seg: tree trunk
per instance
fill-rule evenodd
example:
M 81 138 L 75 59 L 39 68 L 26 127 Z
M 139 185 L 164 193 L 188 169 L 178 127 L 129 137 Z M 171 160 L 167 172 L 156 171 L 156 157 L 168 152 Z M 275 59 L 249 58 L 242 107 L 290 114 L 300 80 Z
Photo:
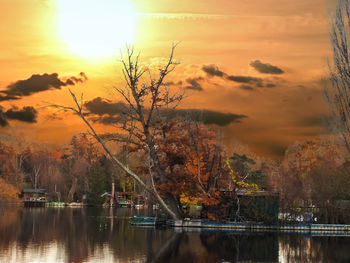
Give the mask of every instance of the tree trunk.
M 112 183 L 111 196 L 110 202 L 110 206 L 112 207 L 114 206 L 115 196 L 115 182 L 113 177 Z
M 151 217 L 154 215 L 153 211 L 153 207 L 154 203 L 153 194 L 151 192 L 147 192 L 147 215 Z M 152 183 L 151 176 L 148 176 L 147 178 L 146 185 L 150 188 L 152 188 Z
M 67 202 L 72 202 L 73 200 L 74 195 L 76 190 L 77 185 L 77 181 L 78 181 L 76 177 L 73 177 L 72 184 L 72 185 L 69 191 L 67 199 Z
M 172 194 L 168 193 L 167 192 L 165 200 L 166 199 L 167 200 L 170 207 L 170 210 L 173 211 L 176 216 L 177 217 L 173 219 L 181 219 L 183 218 L 183 214 L 181 209 L 180 206 L 181 205 L 177 199 L 176 201 L 176 199 Z

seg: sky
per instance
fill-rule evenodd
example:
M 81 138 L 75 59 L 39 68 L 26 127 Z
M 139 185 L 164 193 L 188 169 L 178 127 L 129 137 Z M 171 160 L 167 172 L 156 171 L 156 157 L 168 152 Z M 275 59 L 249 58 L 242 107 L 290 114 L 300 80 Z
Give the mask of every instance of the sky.
M 289 144 L 328 134 L 330 129 L 327 125 L 330 113 L 323 92 L 328 76 L 328 62 L 332 56 L 329 40 L 330 14 L 335 8 L 335 0 L 181 0 L 175 1 L 161 0 L 0 0 L 0 134 L 19 134 L 38 141 L 56 145 L 69 142 L 71 136 L 79 132 L 84 132 L 86 128 L 80 119 L 68 113 L 53 115 L 53 112 L 44 107 L 48 102 L 70 106 L 74 105 L 67 88 L 79 94 L 83 92 L 91 111 L 105 107 L 105 114 L 109 114 L 107 108 L 120 100 L 112 91 L 113 86 L 123 85 L 120 61 L 120 55 L 127 44 L 132 45 L 140 52 L 142 61 L 150 65 L 157 65 L 168 56 L 173 43 L 179 43 L 175 51 L 175 58 L 180 63 L 175 71 L 166 79 L 173 89 L 186 89 L 186 96 L 179 109 L 199 110 L 212 128 L 218 131 L 225 144 L 243 143 L 259 155 L 280 158 Z M 111 130 L 106 124 L 94 123 L 101 133 Z

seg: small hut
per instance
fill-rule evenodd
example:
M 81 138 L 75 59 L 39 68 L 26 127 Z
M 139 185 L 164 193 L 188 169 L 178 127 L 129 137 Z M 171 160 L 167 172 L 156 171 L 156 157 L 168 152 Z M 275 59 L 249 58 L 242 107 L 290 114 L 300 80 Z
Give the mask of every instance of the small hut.
M 45 189 L 23 189 L 21 193 L 21 197 L 23 198 L 25 208 L 26 207 L 41 207 L 45 206 L 46 201 L 47 201 L 46 197 L 46 193 Z

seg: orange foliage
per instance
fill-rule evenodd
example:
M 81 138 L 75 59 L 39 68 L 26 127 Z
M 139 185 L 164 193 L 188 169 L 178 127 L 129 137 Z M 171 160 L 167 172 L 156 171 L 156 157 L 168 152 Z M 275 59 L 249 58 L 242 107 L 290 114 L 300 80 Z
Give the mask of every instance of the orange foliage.
M 55 159 L 61 159 L 62 158 L 62 154 L 58 152 L 53 152 L 52 155 Z
M 19 192 L 18 189 L 11 185 L 7 183 L 2 179 L 0 177 L 0 201 L 5 202 L 19 202 L 18 196 Z
M 208 218 L 213 221 L 216 221 L 216 217 L 212 214 L 211 213 L 207 213 Z
M 162 181 L 156 177 L 155 179 L 158 191 L 164 196 L 169 193 L 180 199 L 180 195 L 191 199 L 198 198 L 206 205 L 214 205 L 218 203 L 219 192 L 217 187 L 222 178 L 229 176 L 227 169 L 225 169 L 222 160 L 222 151 L 220 147 L 216 142 L 216 137 L 214 132 L 208 130 L 204 125 L 187 122 L 181 122 L 174 121 L 162 125 L 159 130 L 156 130 L 154 136 L 158 154 L 166 172 L 166 178 Z

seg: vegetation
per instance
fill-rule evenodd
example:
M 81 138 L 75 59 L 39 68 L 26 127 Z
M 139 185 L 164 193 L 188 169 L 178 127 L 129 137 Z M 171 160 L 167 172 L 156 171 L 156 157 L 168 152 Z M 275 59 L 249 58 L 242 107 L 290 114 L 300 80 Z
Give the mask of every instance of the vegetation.
M 89 128 L 89 133 L 74 136 L 67 147 L 56 151 L 49 150 L 42 146 L 27 145 L 19 147 L 0 141 L 0 200 L 15 200 L 21 188 L 43 188 L 47 190 L 49 199 L 68 202 L 87 200 L 90 205 L 100 205 L 104 202 L 101 193 L 112 192 L 112 186 L 123 191 L 137 191 L 141 194 L 150 193 L 160 205 L 165 212 L 174 219 L 181 219 L 187 216 L 184 206 L 199 203 L 202 207 L 201 216 L 215 220 L 225 220 L 229 218 L 238 221 L 247 220 L 264 221 L 272 221 L 271 213 L 267 213 L 265 218 L 261 209 L 269 198 L 279 193 L 281 211 L 294 218 L 308 208 L 319 222 L 334 223 L 349 222 L 350 177 L 349 152 L 347 137 L 347 112 L 341 99 L 347 97 L 345 87 L 348 76 L 344 72 L 346 38 L 342 38 L 345 31 L 343 7 L 338 7 L 332 38 L 334 44 L 335 66 L 332 72 L 332 82 L 335 88 L 327 93 L 335 113 L 343 122 L 342 142 L 336 135 L 293 144 L 288 147 L 282 161 L 273 161 L 260 158 L 248 152 L 233 152 L 231 156 L 217 138 L 216 133 L 200 122 L 177 117 L 172 110 L 180 104 L 184 94 L 171 91 L 165 80 L 177 65 L 173 57 L 175 46 L 165 64 L 156 69 L 149 68 L 140 62 L 132 49 L 128 49 L 126 58 L 122 60 L 125 88 L 115 87 L 117 102 L 111 106 L 120 115 L 110 123 L 115 129 L 114 133 L 98 134 L 92 125 L 92 120 L 85 108 L 82 95 L 80 103 L 75 94 L 70 91 L 76 107 L 70 107 L 59 105 L 49 105 L 56 108 L 74 111 Z M 344 5 L 348 11 L 348 1 L 340 1 Z M 272 199 L 274 210 L 278 204 Z
M 325 89 L 329 104 L 332 110 L 338 125 L 339 130 L 342 135 L 348 150 L 350 151 L 350 74 L 349 70 L 350 66 L 350 56 L 349 49 L 350 45 L 349 41 L 350 25 L 350 6 L 348 0 L 338 0 L 336 11 L 332 18 L 332 28 L 330 36 L 331 38 L 331 43 L 333 50 L 333 63 L 330 67 L 330 74 L 331 88 Z

